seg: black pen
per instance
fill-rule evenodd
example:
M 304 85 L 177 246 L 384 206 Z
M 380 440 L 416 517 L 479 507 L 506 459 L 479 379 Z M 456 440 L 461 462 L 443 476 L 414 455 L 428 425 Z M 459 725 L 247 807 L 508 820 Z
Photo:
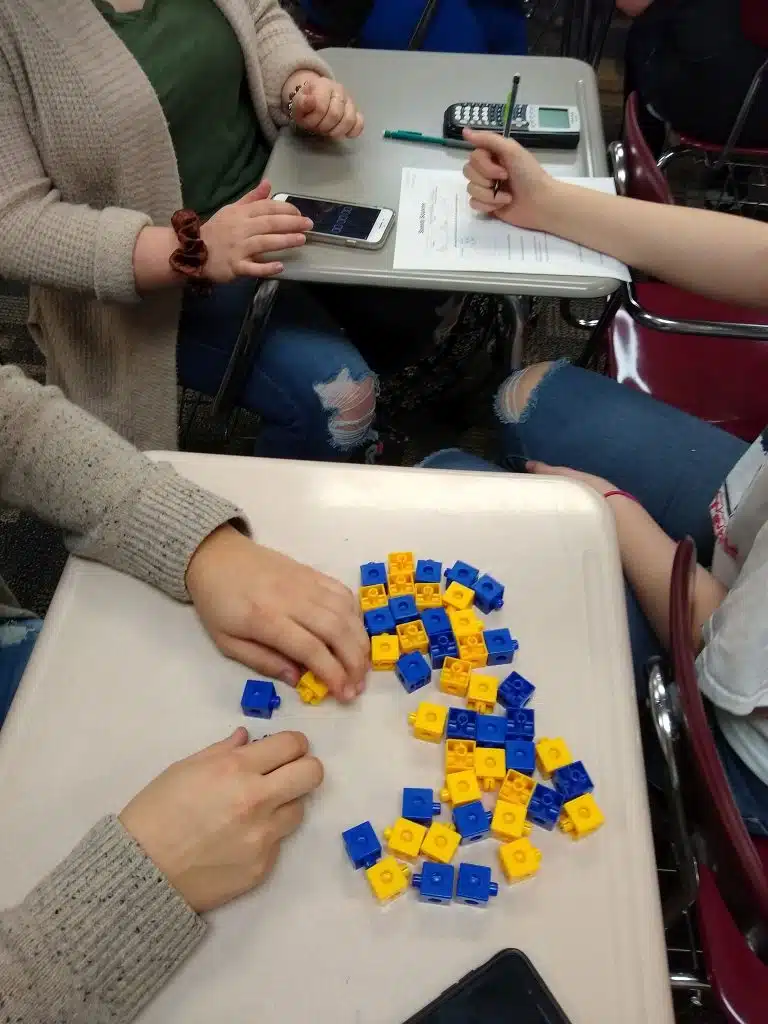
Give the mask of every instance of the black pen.
M 510 133 L 513 119 L 516 100 L 520 82 L 520 75 L 518 74 L 513 77 L 512 89 L 511 89 L 503 132 L 503 138 L 508 140 Z M 498 180 L 494 183 L 493 192 L 494 197 L 496 196 L 502 183 Z

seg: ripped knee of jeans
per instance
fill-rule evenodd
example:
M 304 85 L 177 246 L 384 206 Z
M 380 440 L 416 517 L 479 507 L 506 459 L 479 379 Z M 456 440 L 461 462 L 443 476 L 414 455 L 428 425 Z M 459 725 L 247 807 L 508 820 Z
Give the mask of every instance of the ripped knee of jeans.
M 535 407 L 538 399 L 539 390 L 544 382 L 554 373 L 562 367 L 569 364 L 567 360 L 562 359 L 551 362 L 536 364 L 514 372 L 503 382 L 495 397 L 495 413 L 503 424 L 515 424 L 525 422 Z
M 336 448 L 347 451 L 359 448 L 371 438 L 378 390 L 378 380 L 373 374 L 368 373 L 356 380 L 345 366 L 335 377 L 323 383 L 314 384 L 314 389 L 324 410 L 329 414 L 328 427 L 332 445 Z

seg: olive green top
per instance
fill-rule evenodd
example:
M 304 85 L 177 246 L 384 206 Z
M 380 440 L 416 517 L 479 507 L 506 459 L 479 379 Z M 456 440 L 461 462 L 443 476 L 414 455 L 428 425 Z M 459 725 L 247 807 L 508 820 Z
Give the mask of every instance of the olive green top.
M 143 70 L 163 108 L 175 150 L 185 206 L 206 217 L 246 193 L 259 182 L 269 153 L 249 93 L 243 52 L 233 29 L 213 0 L 146 0 L 143 8 L 133 12 L 118 12 L 105 0 L 93 1 Z

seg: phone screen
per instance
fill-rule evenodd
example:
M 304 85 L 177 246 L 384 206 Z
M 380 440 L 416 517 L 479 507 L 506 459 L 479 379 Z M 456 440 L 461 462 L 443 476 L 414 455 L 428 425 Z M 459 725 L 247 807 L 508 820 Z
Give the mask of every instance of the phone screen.
M 326 200 L 288 195 L 287 201 L 299 209 L 301 213 L 313 221 L 313 231 L 325 234 L 361 240 L 367 239 L 381 212 L 380 208 L 352 205 Z

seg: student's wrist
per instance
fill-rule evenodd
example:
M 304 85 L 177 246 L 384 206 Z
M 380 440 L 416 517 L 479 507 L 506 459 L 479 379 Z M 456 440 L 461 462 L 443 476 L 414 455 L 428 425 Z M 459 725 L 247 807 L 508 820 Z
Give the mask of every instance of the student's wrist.
M 584 189 L 554 178 L 549 177 L 537 202 L 540 230 L 562 237 L 570 237 L 572 233 L 571 225 L 575 222 L 574 214 L 578 207 L 579 198 L 583 199 Z
M 183 276 L 175 272 L 170 265 L 171 254 L 178 248 L 179 242 L 175 231 L 171 226 L 165 227 L 148 226 L 142 229 L 136 240 L 133 257 L 134 278 L 137 292 L 142 293 L 183 283 Z
M 283 85 L 281 92 L 281 104 L 284 110 L 288 112 L 289 105 L 301 89 L 304 84 L 312 80 L 316 80 L 321 77 L 316 71 L 304 69 L 299 69 L 288 76 Z

